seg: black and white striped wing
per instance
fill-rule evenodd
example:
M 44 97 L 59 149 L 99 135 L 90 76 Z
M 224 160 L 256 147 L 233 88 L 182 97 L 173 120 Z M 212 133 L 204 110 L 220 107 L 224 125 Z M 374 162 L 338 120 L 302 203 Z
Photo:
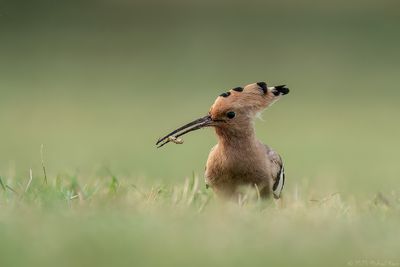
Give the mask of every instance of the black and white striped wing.
M 280 171 L 277 175 L 273 185 L 273 194 L 276 199 L 280 198 L 281 193 L 283 189 L 285 181 L 285 176 L 284 167 L 282 164 Z
M 273 150 L 268 148 L 268 158 L 270 159 L 272 166 L 271 170 L 271 174 L 273 181 L 272 190 L 274 197 L 274 198 L 279 199 L 285 183 L 285 175 L 284 166 L 281 158 L 278 153 Z

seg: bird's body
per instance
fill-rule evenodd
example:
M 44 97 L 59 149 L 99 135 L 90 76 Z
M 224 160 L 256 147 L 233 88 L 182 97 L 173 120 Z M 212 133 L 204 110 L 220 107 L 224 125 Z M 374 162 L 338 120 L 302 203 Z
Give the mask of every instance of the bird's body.
M 272 191 L 275 198 L 279 198 L 283 185 L 284 180 L 282 180 L 282 185 L 279 186 L 280 173 L 283 169 L 282 163 L 279 155 L 275 152 L 257 140 L 253 141 L 243 139 L 243 143 L 238 146 L 218 143 L 211 151 L 207 161 L 205 175 L 206 185 L 211 187 L 219 195 L 226 197 L 235 196 L 238 192 L 237 190 L 242 186 L 256 186 L 262 197 L 268 197 Z M 274 190 L 274 184 L 277 189 Z
M 278 153 L 260 142 L 256 137 L 254 127 L 254 118 L 264 109 L 276 101 L 282 95 L 288 94 L 289 90 L 284 86 L 269 87 L 262 81 L 242 88 L 238 87 L 220 95 L 211 108 L 208 115 L 184 126 L 174 131 L 157 142 L 161 146 L 169 142 L 168 137 L 178 137 L 188 132 L 209 126 L 214 127 L 218 138 L 218 144 L 212 148 L 207 161 L 205 175 L 206 185 L 211 187 L 218 195 L 229 198 L 237 195 L 241 186 L 255 186 L 263 197 L 268 197 L 272 193 L 275 198 L 279 198 L 284 184 L 285 175 L 282 160 Z

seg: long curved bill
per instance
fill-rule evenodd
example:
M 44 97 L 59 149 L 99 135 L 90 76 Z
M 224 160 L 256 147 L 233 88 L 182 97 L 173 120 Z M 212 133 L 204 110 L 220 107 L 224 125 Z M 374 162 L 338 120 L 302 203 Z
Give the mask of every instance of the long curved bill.
M 173 131 L 167 135 L 159 139 L 158 140 L 156 144 L 158 149 L 171 141 L 171 137 L 173 138 L 177 138 L 192 131 L 200 129 L 206 127 L 211 126 L 213 120 L 212 120 L 210 115 L 207 115 L 207 116 L 197 119 Z

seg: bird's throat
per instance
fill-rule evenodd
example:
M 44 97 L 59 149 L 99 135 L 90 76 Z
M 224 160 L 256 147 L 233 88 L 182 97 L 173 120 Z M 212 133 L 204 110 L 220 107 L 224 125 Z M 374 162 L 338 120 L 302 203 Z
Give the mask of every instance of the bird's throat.
M 254 127 L 247 127 L 239 130 L 235 130 L 223 128 L 217 128 L 215 129 L 218 139 L 218 143 L 221 148 L 227 151 L 232 149 L 238 151 L 245 151 L 253 148 L 258 145 L 258 140 L 256 139 Z

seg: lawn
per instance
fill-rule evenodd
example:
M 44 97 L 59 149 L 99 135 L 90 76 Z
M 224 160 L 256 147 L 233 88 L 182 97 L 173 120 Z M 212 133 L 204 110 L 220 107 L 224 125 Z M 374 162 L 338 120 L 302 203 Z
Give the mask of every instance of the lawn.
M 377 195 L 368 199 L 358 199 L 350 195 L 335 193 L 319 198 L 311 197 L 309 189 L 299 186 L 287 191 L 283 202 L 257 200 L 257 195 L 251 190 L 237 202 L 224 202 L 215 198 L 211 192 L 206 190 L 198 177 L 190 177 L 182 183 L 172 186 L 154 185 L 149 187 L 133 179 L 110 176 L 106 179 L 95 178 L 84 182 L 73 176 L 61 176 L 45 185 L 42 174 L 26 180 L 15 183 L 12 189 L 7 185 L 13 181 L 2 181 L 0 227 L 1 266 L 205 266 L 209 265 L 240 266 L 246 265 L 257 266 L 275 265 L 284 266 L 358 266 L 380 264 L 387 266 L 396 266 L 400 263 L 398 257 L 399 213 L 400 203 L 398 194 Z

